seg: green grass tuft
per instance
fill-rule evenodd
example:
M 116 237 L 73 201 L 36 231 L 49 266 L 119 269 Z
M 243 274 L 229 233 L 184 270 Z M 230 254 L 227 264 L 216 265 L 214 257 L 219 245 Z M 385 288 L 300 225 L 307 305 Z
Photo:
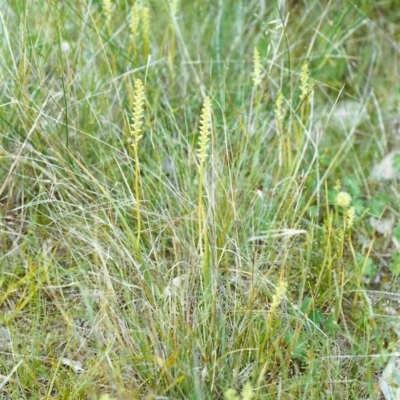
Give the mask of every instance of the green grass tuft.
M 340 399 L 380 399 L 379 378 L 390 354 L 398 350 L 399 282 L 399 180 L 378 180 L 371 170 L 390 152 L 399 150 L 397 118 L 399 102 L 398 12 L 394 2 L 318 2 L 309 0 L 278 2 L 220 0 L 215 2 L 141 0 L 5 2 L 1 9 L 0 80 L 0 397 L 10 399 Z M 398 171 L 398 157 L 393 157 L 393 175 Z

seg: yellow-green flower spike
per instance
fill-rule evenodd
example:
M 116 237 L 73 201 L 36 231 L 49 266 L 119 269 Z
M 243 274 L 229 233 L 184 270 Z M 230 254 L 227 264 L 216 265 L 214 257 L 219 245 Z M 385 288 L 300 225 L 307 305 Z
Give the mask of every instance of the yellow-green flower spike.
M 141 9 L 141 11 L 142 31 L 143 37 L 143 45 L 144 53 L 146 56 L 149 54 L 150 44 L 150 34 L 151 30 L 150 21 L 150 8 L 146 6 Z
M 254 49 L 253 59 L 254 65 L 253 78 L 254 86 L 257 87 L 261 82 L 261 77 L 262 71 L 261 66 L 260 55 L 258 50 L 256 46 Z
M 279 124 L 282 122 L 283 118 L 283 113 L 282 109 L 283 103 L 283 95 L 281 91 L 278 96 L 276 100 L 275 107 L 275 113 L 278 124 Z
M 300 99 L 302 101 L 308 96 L 310 89 L 310 82 L 309 75 L 308 64 L 306 61 L 301 68 L 300 83 L 300 88 L 301 92 Z
M 225 400 L 239 400 L 239 398 L 236 394 L 236 392 L 233 388 L 229 388 L 224 392 L 224 396 Z
M 177 15 L 179 6 L 179 0 L 170 0 L 170 10 L 172 19 L 175 19 Z
M 273 312 L 280 304 L 286 292 L 288 284 L 284 281 L 280 281 L 277 288 L 276 289 L 276 293 L 273 295 L 271 307 L 271 312 Z
M 348 228 L 351 228 L 353 225 L 355 217 L 355 209 L 354 207 L 350 207 L 347 211 L 347 224 Z
M 211 127 L 211 99 L 207 96 L 204 102 L 201 116 L 200 127 L 200 135 L 199 146 L 197 151 L 199 159 L 200 165 L 200 170 L 204 163 L 206 156 L 206 152 L 207 150 Z
M 112 1 L 110 0 L 103 0 L 103 4 L 102 6 L 103 12 L 105 16 L 106 20 L 106 25 L 108 25 L 111 20 L 112 14 Z
M 252 400 L 254 396 L 253 388 L 250 382 L 247 382 L 244 386 L 242 390 L 241 396 L 242 394 L 242 400 Z
M 134 100 L 132 121 L 131 128 L 131 133 L 132 147 L 137 146 L 138 142 L 143 136 L 141 132 L 142 128 L 143 120 L 142 122 L 143 117 L 144 101 L 144 89 L 142 81 L 138 78 L 135 82 L 134 93 Z
M 139 9 L 137 3 L 135 3 L 132 7 L 131 11 L 130 28 L 130 34 L 131 40 L 135 41 L 139 34 L 139 26 L 140 16 Z

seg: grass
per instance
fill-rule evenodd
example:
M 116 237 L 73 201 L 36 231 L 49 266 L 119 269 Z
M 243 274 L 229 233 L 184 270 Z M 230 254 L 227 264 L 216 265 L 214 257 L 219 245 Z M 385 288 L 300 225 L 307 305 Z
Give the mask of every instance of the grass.
M 3 2 L 0 13 L 1 44 L 0 165 L 1 266 L 0 281 L 0 395 L 6 399 L 368 399 L 380 399 L 379 376 L 397 342 L 399 233 L 399 184 L 370 179 L 372 169 L 387 153 L 398 148 L 399 68 L 399 14 L 395 1 L 368 2 L 301 1 L 273 2 L 220 0 L 216 2 L 151 0 L 134 3 L 127 0 L 101 1 Z M 370 216 L 393 221 L 391 228 L 380 234 L 370 223 Z M 345 105 L 356 110 L 348 118 L 339 113 Z

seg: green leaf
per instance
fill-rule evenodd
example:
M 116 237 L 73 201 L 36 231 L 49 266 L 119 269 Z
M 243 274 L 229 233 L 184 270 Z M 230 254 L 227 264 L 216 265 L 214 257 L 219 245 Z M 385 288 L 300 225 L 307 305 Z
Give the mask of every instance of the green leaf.
M 357 263 L 360 270 L 361 271 L 363 271 L 364 276 L 368 277 L 372 277 L 375 276 L 378 268 L 371 258 L 367 258 L 367 257 L 361 254 L 357 254 Z
M 305 356 L 307 349 L 307 341 L 302 338 L 301 335 L 299 339 L 296 343 L 295 347 L 292 352 L 292 357 L 297 360 L 301 361 L 305 361 Z
M 400 222 L 399 222 L 394 229 L 393 233 L 394 233 L 395 238 L 399 241 L 400 241 Z
M 292 331 L 287 331 L 284 336 L 284 340 L 288 347 L 292 349 L 292 350 L 291 354 L 293 358 L 300 361 L 304 361 L 308 345 L 308 340 L 306 336 L 301 334 L 297 337 L 297 340 L 293 344 L 294 339 L 296 336 L 294 332 Z
M 377 269 L 377 265 L 370 259 L 368 259 L 366 264 L 364 268 L 364 275 L 367 277 L 371 277 L 376 275 Z
M 319 207 L 315 205 L 312 205 L 314 206 L 310 206 L 307 210 L 307 214 L 308 212 L 309 217 L 313 218 L 317 218 L 319 215 Z
M 348 192 L 349 192 L 352 197 L 352 198 L 361 196 L 362 192 L 361 186 L 358 180 L 352 177 L 345 177 L 343 180 L 343 186 L 347 187 Z
M 309 306 L 310 306 L 312 300 L 311 297 L 306 296 L 303 300 L 300 308 L 301 312 L 305 313 L 309 310 Z
M 325 332 L 329 335 L 333 335 L 338 331 L 339 327 L 339 326 L 334 316 L 335 315 L 330 315 L 329 317 L 325 319 L 323 323 L 325 330 Z
M 400 172 L 400 153 L 396 153 L 398 154 L 395 154 L 392 160 L 392 164 L 394 169 L 398 172 Z
M 331 204 L 335 204 L 336 202 L 337 192 L 334 190 L 328 190 L 328 203 Z
M 400 252 L 397 252 L 393 255 L 392 260 L 390 267 L 391 271 L 396 275 L 399 275 L 400 273 Z
M 383 212 L 390 202 L 388 197 L 386 195 L 382 194 L 377 198 L 374 198 L 370 199 L 369 205 L 370 213 L 377 217 L 381 216 Z
M 324 319 L 323 314 L 320 310 L 314 310 L 310 312 L 308 316 L 309 319 L 316 324 L 322 323 Z
M 354 207 L 356 215 L 358 216 L 362 214 L 363 213 L 365 209 L 365 205 L 362 199 L 358 198 L 353 198 L 352 201 L 351 205 Z

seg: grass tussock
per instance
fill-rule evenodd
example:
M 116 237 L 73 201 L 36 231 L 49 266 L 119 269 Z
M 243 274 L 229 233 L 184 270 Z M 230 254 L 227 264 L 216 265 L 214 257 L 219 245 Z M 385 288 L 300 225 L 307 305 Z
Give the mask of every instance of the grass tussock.
M 348 3 L 301 1 L 274 2 L 121 0 L 96 2 L 6 2 L 0 13 L 1 44 L 0 167 L 0 396 L 9 399 L 308 399 L 380 399 L 379 377 L 391 353 L 398 350 L 399 198 L 398 182 L 371 179 L 371 170 L 387 153 L 399 149 L 397 116 L 399 103 L 398 12 L 393 1 Z M 397 157 L 392 167 L 399 170 Z

